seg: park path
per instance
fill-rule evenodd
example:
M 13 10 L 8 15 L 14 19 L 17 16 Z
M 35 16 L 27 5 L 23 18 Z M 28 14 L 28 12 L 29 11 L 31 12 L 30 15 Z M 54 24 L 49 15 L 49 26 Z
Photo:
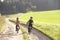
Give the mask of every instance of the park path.
M 1 34 L 0 35 L 0 40 L 24 40 L 23 37 L 21 30 L 20 29 L 18 35 L 15 30 L 15 24 L 11 23 L 7 18 L 6 20 L 6 26 L 7 26 L 3 33 Z
M 31 34 L 28 34 L 29 37 L 29 40 L 53 40 L 52 39 L 44 34 L 44 33 L 40 32 L 39 31 L 33 28 Z M 22 25 L 26 29 L 27 33 L 28 33 L 28 27 L 24 25 Z M 14 16 L 16 18 L 16 16 Z M 8 21 L 9 23 L 10 21 Z M 17 16 L 18 17 L 18 16 Z M 8 17 L 9 18 L 9 17 Z M 11 17 L 12 18 L 12 17 Z M 12 24 L 12 23 L 11 23 Z M 23 38 L 22 39 L 23 39 Z
M 54 40 L 43 33 L 33 28 L 31 34 L 28 34 L 29 37 L 29 40 Z M 19 24 L 22 26 L 26 29 L 27 33 L 28 33 L 28 26 L 24 24 Z
M 49 37 L 45 34 L 33 28 L 31 34 L 28 34 L 30 40 L 53 40 L 53 39 Z M 28 31 L 28 26 L 27 26 L 23 24 L 22 23 L 22 27 L 23 25 L 28 33 L 27 29 Z

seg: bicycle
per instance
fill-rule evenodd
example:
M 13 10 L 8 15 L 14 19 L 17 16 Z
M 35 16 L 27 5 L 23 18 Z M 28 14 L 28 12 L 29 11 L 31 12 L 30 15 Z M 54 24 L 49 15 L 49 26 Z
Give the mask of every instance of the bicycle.
M 32 28 L 32 27 L 28 27 L 28 32 L 30 35 Z

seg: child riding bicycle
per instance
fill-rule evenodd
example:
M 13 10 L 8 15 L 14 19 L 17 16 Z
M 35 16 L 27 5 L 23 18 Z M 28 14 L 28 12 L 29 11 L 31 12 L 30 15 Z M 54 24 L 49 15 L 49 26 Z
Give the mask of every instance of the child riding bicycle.
M 30 17 L 30 18 L 27 23 L 28 25 L 28 32 L 30 35 L 33 25 L 33 19 L 32 21 L 33 17 Z
M 16 19 L 16 30 L 18 34 L 19 28 L 20 30 L 19 24 L 20 24 L 19 20 L 18 16 Z

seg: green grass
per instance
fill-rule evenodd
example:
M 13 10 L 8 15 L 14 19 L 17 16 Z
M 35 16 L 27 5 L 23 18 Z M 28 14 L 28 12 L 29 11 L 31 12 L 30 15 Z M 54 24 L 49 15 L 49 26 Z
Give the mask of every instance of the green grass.
M 23 34 L 23 36 L 24 40 L 29 40 L 28 35 L 28 34 L 25 28 L 21 26 L 22 27 L 20 27 Z
M 60 23 L 60 10 L 56 11 L 50 11 L 38 12 L 29 12 L 21 16 L 20 15 L 20 20 L 25 21 L 29 20 L 29 17 L 32 16 L 33 16 L 33 19 L 35 23 L 43 22 L 50 23 Z
M 26 23 L 29 19 L 30 16 L 32 16 L 34 21 L 34 27 L 39 30 L 40 30 L 50 36 L 55 40 L 60 40 L 60 25 L 56 25 L 56 24 L 60 24 L 60 10 L 56 10 L 52 11 L 48 11 L 38 12 L 27 12 L 27 13 L 20 16 L 19 15 L 20 21 L 23 21 L 21 22 Z M 12 18 L 12 20 L 15 20 L 15 18 Z
M 5 17 L 0 16 L 0 32 L 1 34 L 4 30 L 6 26 Z
M 34 27 L 39 30 L 43 32 L 54 39 L 55 40 L 60 40 L 60 25 L 50 25 L 44 24 L 38 25 L 40 24 L 35 24 Z

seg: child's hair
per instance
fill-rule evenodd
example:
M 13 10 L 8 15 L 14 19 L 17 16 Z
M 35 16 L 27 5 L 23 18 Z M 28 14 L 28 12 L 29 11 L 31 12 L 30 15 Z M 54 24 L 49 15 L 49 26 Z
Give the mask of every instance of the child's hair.
M 17 19 L 19 19 L 18 16 Z
M 29 18 L 34 18 L 32 16 Z

